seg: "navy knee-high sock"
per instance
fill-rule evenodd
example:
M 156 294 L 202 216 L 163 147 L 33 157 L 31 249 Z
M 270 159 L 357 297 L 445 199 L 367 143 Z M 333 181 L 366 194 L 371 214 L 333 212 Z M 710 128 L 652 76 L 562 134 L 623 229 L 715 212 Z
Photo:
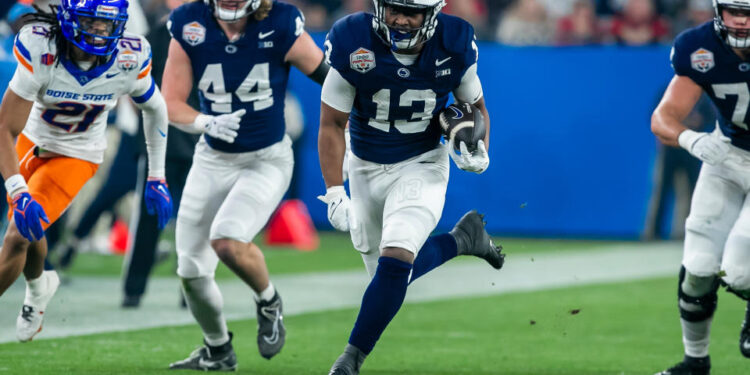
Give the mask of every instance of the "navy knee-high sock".
M 361 350 L 364 354 L 369 354 L 382 333 L 400 308 L 403 302 L 408 284 L 408 278 L 413 265 L 394 258 L 386 257 L 381 257 L 375 274 L 364 294 L 359 314 L 349 339 L 349 343 Z
M 447 261 L 457 256 L 457 244 L 453 236 L 448 233 L 429 237 L 419 252 L 414 262 L 411 278 L 409 284 L 418 278 L 441 265 Z

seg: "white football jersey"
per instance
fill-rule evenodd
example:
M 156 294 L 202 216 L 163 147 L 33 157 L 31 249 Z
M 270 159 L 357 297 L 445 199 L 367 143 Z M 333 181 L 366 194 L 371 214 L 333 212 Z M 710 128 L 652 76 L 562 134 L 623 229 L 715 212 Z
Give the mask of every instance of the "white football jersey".
M 116 106 L 119 96 L 130 95 L 136 103 L 144 103 L 154 94 L 155 86 L 150 74 L 151 68 L 151 49 L 144 37 L 126 32 L 108 62 L 85 71 L 63 56 L 55 58 L 57 53 L 54 40 L 48 36 L 48 27 L 42 24 L 26 25 L 15 39 L 13 52 L 19 63 L 9 88 L 19 96 L 35 103 L 22 133 L 41 149 L 95 163 L 101 163 L 106 145 L 105 131 L 109 111 Z

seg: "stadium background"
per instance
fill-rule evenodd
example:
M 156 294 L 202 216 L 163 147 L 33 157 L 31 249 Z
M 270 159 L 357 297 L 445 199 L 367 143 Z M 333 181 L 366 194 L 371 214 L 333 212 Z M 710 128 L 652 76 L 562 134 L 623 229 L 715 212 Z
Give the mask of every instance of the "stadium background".
M 675 176 L 676 186 L 665 194 L 668 200 L 657 199 L 665 185 L 660 173 L 662 149 L 649 131 L 650 115 L 672 74 L 669 62 L 670 42 L 679 31 L 712 18 L 711 0 L 448 0 L 448 10 L 473 22 L 480 38 L 479 71 L 492 120 L 491 168 L 480 177 L 452 168 L 444 215 L 437 230 L 447 230 L 467 209 L 476 208 L 487 213 L 488 230 L 504 244 L 512 263 L 497 275 L 487 273 L 481 263 L 463 259 L 419 285 L 390 331 L 408 331 L 405 337 L 388 332 L 367 366 L 375 374 L 651 374 L 679 359 L 681 350 L 674 289 L 680 256 L 681 232 L 691 185 L 685 176 Z M 120 257 L 83 254 L 66 276 L 73 281 L 54 300 L 42 340 L 31 345 L 0 344 L 0 373 L 150 373 L 185 354 L 200 335 L 186 312 L 178 310 L 172 260 L 159 266 L 141 311 L 126 313 L 118 309 Z M 321 237 L 321 248 L 311 253 L 266 249 L 269 267 L 288 297 L 290 332 L 298 332 L 281 356 L 288 361 L 260 362 L 254 352 L 253 322 L 234 328 L 246 341 L 236 343 L 243 369 L 266 374 L 323 373 L 344 342 L 366 281 L 359 256 L 353 254 L 346 235 L 331 233 L 324 206 L 316 198 L 324 189 L 316 154 L 320 88 L 292 68 L 291 89 L 300 105 L 304 129 L 295 148 L 298 166 L 292 190 L 305 203 Z M 749 368 L 736 351 L 736 337 L 743 307 L 739 301 L 722 293 L 712 349 L 719 374 L 745 374 Z M 371 0 L 296 0 L 307 17 L 307 28 L 320 45 L 331 22 L 349 12 L 368 8 Z M 5 88 L 16 66 L 9 49 L 20 8 L 11 0 L 0 3 L 0 47 L 0 88 Z M 305 298 L 305 290 L 289 292 L 295 286 L 313 285 L 320 274 L 350 277 L 352 291 L 343 291 L 324 308 Z M 0 342 L 12 342 L 14 318 L 24 291 L 20 282 L 0 299 Z M 252 317 L 251 305 L 239 303 L 232 293 L 244 290 L 226 269 L 219 269 L 229 317 L 240 322 Z M 70 230 L 107 172 L 106 163 L 72 208 L 66 229 Z M 143 23 L 154 26 L 165 13 L 163 0 L 142 0 Z M 50 356 L 41 368 L 23 358 L 30 352 Z M 419 358 L 403 353 L 416 339 L 422 346 Z M 486 326 L 467 316 L 466 311 L 478 311 L 490 321 Z M 126 221 L 131 207 L 127 201 L 118 205 L 117 213 Z M 110 220 L 102 220 L 97 237 L 108 238 Z M 452 289 L 450 271 L 464 278 L 462 288 Z M 116 150 L 119 129 L 111 128 L 109 151 Z M 151 340 L 161 341 L 155 351 L 140 343 Z M 92 246 L 108 253 L 106 240 Z M 295 284 L 295 277 L 304 278 L 309 284 Z M 86 294 L 85 303 L 70 303 Z M 658 205 L 669 214 L 656 215 Z M 141 364 L 130 363 L 135 352 Z M 708 117 L 700 126 L 712 126 Z

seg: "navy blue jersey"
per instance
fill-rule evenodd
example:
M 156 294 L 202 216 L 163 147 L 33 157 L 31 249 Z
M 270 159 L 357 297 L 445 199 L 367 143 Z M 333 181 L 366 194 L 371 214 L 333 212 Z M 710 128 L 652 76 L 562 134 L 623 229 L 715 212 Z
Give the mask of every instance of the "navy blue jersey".
M 415 65 L 406 66 L 397 60 L 389 48 L 373 30 L 373 15 L 365 13 L 358 13 L 346 17 L 336 22 L 329 34 L 326 43 L 326 53 L 330 63 L 356 90 L 356 96 L 349 120 L 352 152 L 361 159 L 383 164 L 390 164 L 402 161 L 433 149 L 438 145 L 441 133 L 437 122 L 432 120 L 446 105 L 451 92 L 457 88 L 466 70 L 478 60 L 473 27 L 459 18 L 443 14 L 438 15 L 438 24 L 434 36 L 426 42 Z
M 225 152 L 244 152 L 257 150 L 271 145 L 281 140 L 285 134 L 284 113 L 284 103 L 290 66 L 283 59 L 298 37 L 303 33 L 304 19 L 298 9 L 291 5 L 275 1 L 268 17 L 257 22 L 251 14 L 244 33 L 237 41 L 230 42 L 216 21 L 209 6 L 200 1 L 185 4 L 174 10 L 170 16 L 168 27 L 173 38 L 178 41 L 191 60 L 194 82 L 198 85 L 199 91 L 201 112 L 212 115 L 226 114 L 242 109 L 246 110 L 235 142 L 230 144 L 205 134 L 206 141 L 214 149 Z
M 750 88 L 747 84 L 750 80 L 750 62 L 742 59 L 723 41 L 719 38 L 714 29 L 713 20 L 702 25 L 685 31 L 676 38 L 672 53 L 672 65 L 677 75 L 688 77 L 703 88 L 709 96 L 717 111 L 718 123 L 723 134 L 730 138 L 732 144 L 742 149 L 750 151 L 750 137 L 748 111 L 750 104 Z

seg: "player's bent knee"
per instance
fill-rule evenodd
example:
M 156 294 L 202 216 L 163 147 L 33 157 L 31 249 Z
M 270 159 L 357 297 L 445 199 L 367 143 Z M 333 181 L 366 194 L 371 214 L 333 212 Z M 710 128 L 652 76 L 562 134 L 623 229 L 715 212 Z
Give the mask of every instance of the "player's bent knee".
M 736 293 L 741 293 L 744 295 L 748 295 L 747 291 L 750 291 L 750 265 L 733 265 L 724 267 L 724 275 L 722 279 L 729 288 Z
M 416 254 L 435 226 L 435 220 L 429 212 L 422 208 L 416 207 L 412 209 L 403 209 L 393 218 L 386 220 L 383 230 L 382 240 L 380 246 L 382 249 L 391 248 L 397 248 L 404 249 L 414 254 Z
M 415 254 L 407 249 L 391 247 L 382 249 L 384 250 L 381 253 L 381 257 L 387 257 L 397 259 L 401 261 L 409 263 L 413 263 L 415 258 Z
M 30 242 L 23 236 L 20 233 L 14 225 L 12 225 L 7 228 L 4 238 L 2 246 L 3 249 L 7 249 L 10 251 L 26 251 Z
M 709 250 L 691 249 L 686 249 L 683 261 L 683 265 L 689 274 L 699 277 L 711 277 L 718 274 L 721 264 L 721 260 L 714 251 Z
M 177 272 L 178 276 L 182 279 L 193 279 L 197 278 L 210 276 L 213 272 L 209 272 L 205 267 L 202 267 L 199 261 L 191 257 L 178 254 L 178 262 Z
M 719 285 L 719 280 L 715 277 L 699 277 L 689 274 L 683 266 L 680 272 L 678 290 L 678 302 L 681 318 L 687 321 L 694 322 L 703 321 L 713 316 L 717 306 L 717 292 Z

